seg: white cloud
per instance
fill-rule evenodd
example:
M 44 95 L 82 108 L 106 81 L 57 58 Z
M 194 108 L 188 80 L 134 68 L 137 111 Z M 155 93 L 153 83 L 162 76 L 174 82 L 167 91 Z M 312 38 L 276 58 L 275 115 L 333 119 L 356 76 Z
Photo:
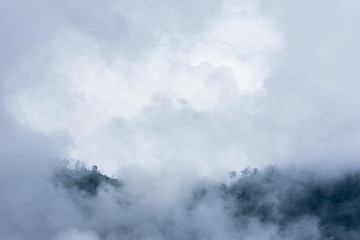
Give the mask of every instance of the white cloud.
M 316 172 L 316 179 L 321 174 L 328 176 L 341 175 L 347 170 L 359 168 L 360 116 L 357 110 L 359 99 L 359 67 L 360 46 L 358 1 L 271 1 L 236 0 L 216 1 L 164 0 L 84 1 L 61 2 L 36 0 L 28 3 L 16 1 L 0 1 L 1 54 L 0 59 L 0 159 L 1 165 L 0 188 L 5 194 L 0 199 L 0 237 L 7 239 L 118 239 L 119 235 L 133 239 L 158 239 L 171 220 L 175 224 L 165 231 L 186 240 L 195 234 L 201 237 L 219 239 L 294 239 L 304 236 L 315 239 L 320 237 L 322 222 L 315 218 L 301 218 L 281 231 L 277 225 L 265 224 L 253 219 L 243 228 L 232 221 L 224 209 L 222 197 L 216 194 L 189 212 L 188 205 L 198 184 L 208 183 L 213 187 L 212 177 L 223 178 L 228 171 L 274 164 L 282 166 L 293 163 Z M 116 171 L 124 186 L 120 193 L 100 190 L 95 198 L 73 198 L 52 184 L 53 155 L 86 161 L 88 165 L 97 164 L 101 172 L 112 175 Z M 307 173 L 290 171 L 291 178 L 308 179 Z M 293 183 L 286 178 L 274 187 L 291 187 Z M 263 201 L 278 204 L 271 186 L 271 194 Z M 83 207 L 90 207 L 94 215 L 89 218 Z M 134 231 L 118 233 L 119 225 Z M 5 101 L 14 119 L 2 108 Z M 207 175 L 206 181 L 199 181 L 199 175 Z M 33 131 L 18 126 L 16 122 L 20 122 Z M 124 198 L 130 205 L 119 203 Z
M 87 161 L 93 164 L 98 163 L 107 172 L 129 164 L 155 165 L 165 161 L 158 156 L 158 149 L 164 150 L 156 139 L 157 129 L 146 130 L 146 120 L 138 126 L 139 120 L 148 117 L 143 111 L 153 105 L 156 98 L 170 99 L 173 115 L 185 108 L 201 114 L 218 114 L 238 102 L 241 97 L 249 98 L 256 97 L 264 91 L 263 84 L 271 70 L 266 56 L 269 51 L 278 49 L 281 45 L 281 37 L 275 26 L 267 19 L 257 12 L 257 7 L 251 2 L 224 1 L 219 13 L 211 17 L 205 16 L 204 24 L 197 31 L 181 32 L 182 24 L 187 24 L 186 15 L 176 18 L 176 25 L 172 26 L 157 21 L 146 23 L 148 17 L 157 14 L 155 10 L 144 11 L 143 6 L 121 6 L 122 10 L 137 14 L 124 14 L 124 18 L 129 22 L 129 26 L 142 29 L 144 25 L 155 39 L 149 39 L 151 46 L 141 52 L 140 57 L 130 59 L 121 53 L 115 43 L 114 52 L 110 53 L 102 40 L 81 32 L 73 27 L 56 35 L 53 41 L 43 47 L 42 51 L 26 59 L 19 75 L 15 75 L 12 87 L 14 92 L 9 100 L 9 108 L 17 119 L 24 124 L 48 134 L 63 132 L 69 135 L 73 142 L 73 147 L 70 151 L 68 157 Z M 119 142 L 123 137 L 105 133 L 111 124 L 120 118 L 132 126 L 119 134 L 128 138 Z M 199 167 L 207 168 L 210 163 L 206 160 L 199 160 Z M 189 154 L 199 151 L 196 155 L 201 156 L 206 149 L 189 150 Z M 129 148 L 125 149 L 121 146 L 131 139 L 134 139 Z M 166 141 L 178 141 L 170 135 L 165 137 Z M 165 5 L 163 13 L 171 12 L 171 7 Z M 27 86 L 23 83 L 26 78 L 32 83 Z M 196 132 L 188 138 L 197 139 Z M 194 16 L 201 19 L 202 15 Z

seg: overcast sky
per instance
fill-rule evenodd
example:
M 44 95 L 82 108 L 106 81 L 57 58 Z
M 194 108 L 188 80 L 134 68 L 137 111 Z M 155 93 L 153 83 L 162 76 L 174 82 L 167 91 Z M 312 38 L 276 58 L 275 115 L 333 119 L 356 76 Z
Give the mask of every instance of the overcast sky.
M 213 175 L 248 166 L 261 167 L 270 164 L 284 165 L 293 164 L 307 168 L 326 167 L 326 171 L 359 167 L 360 134 L 358 105 L 360 100 L 359 39 L 360 35 L 357 29 L 360 19 L 358 12 L 360 5 L 357 1 L 256 1 L 252 0 L 234 1 L 142 1 L 71 1 L 5 1 L 0 2 L 1 54 L 0 58 L 1 96 L 1 160 L 7 165 L 13 155 L 28 149 L 36 153 L 83 161 L 89 166 L 96 164 L 107 174 L 117 174 L 129 168 L 152 172 L 175 169 L 183 169 L 199 175 Z M 26 161 L 34 161 L 30 156 Z
M 360 30 L 360 1 L 311 0 L 223 0 L 215 1 L 195 0 L 123 0 L 119 1 L 81 0 L 66 1 L 48 0 L 0 0 L 0 164 L 0 239 L 32 239 L 36 240 L 165 239 L 163 231 L 170 219 L 174 229 L 169 229 L 174 239 L 188 239 L 194 231 L 200 239 L 238 239 L 240 235 L 250 239 L 295 239 L 305 232 L 313 239 L 320 239 L 319 220 L 312 216 L 300 219 L 280 234 L 277 225 L 265 225 L 252 218 L 246 230 L 228 222 L 233 220 L 223 208 L 227 203 L 205 183 L 204 189 L 210 189 L 210 194 L 199 207 L 186 205 L 199 183 L 199 179 L 224 180 L 228 172 L 241 170 L 248 166 L 262 169 L 271 164 L 284 169 L 294 166 L 326 177 L 360 168 Z M 126 182 L 126 189 L 120 192 L 102 191 L 92 200 L 54 187 L 51 181 L 54 167 L 58 166 L 60 159 L 69 159 L 72 167 L 78 159 L 90 167 L 96 164 L 101 172 Z M 310 182 L 306 175 L 282 173 L 269 184 L 270 203 L 276 205 L 279 196 L 272 196 L 272 187 L 279 186 L 289 190 L 297 178 Z M 263 179 L 254 177 L 255 187 L 266 185 L 266 170 Z M 91 208 L 94 218 L 82 213 L 84 208 Z M 118 231 L 119 226 L 135 232 Z M 130 203 L 122 206 L 118 199 Z

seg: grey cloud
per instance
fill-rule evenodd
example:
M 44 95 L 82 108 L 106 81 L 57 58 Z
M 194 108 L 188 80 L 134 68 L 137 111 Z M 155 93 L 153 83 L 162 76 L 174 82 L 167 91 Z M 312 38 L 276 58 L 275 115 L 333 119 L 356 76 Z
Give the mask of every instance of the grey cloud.
M 38 93 L 55 93 L 68 100 L 60 102 L 73 106 L 72 98 L 67 98 L 62 84 L 55 78 L 48 81 L 41 71 L 51 57 L 48 51 L 42 60 L 36 56 L 55 41 L 67 39 L 71 33 L 79 34 L 94 42 L 105 62 L 113 59 L 116 52 L 130 62 L 140 59 L 157 44 L 162 44 L 159 33 L 195 34 L 212 24 L 220 12 L 220 2 L 158 1 L 113 1 L 106 3 L 98 1 L 75 1 L 68 3 L 57 1 L 4 1 L 0 2 L 0 79 L 0 191 L 0 238 L 6 239 L 124 239 L 357 239 L 359 232 L 358 173 L 344 174 L 347 170 L 359 167 L 359 91 L 359 45 L 358 16 L 359 3 L 352 1 L 341 3 L 334 1 L 259 1 L 260 12 L 276 23 L 282 33 L 284 45 L 280 52 L 265 52 L 271 61 L 272 73 L 264 83 L 263 92 L 251 98 L 234 96 L 233 89 L 222 89 L 223 101 L 231 97 L 230 105 L 220 107 L 218 112 L 207 113 L 196 111 L 185 99 L 171 98 L 167 93 L 156 95 L 142 111 L 139 117 L 130 121 L 114 117 L 93 135 L 95 144 L 99 169 L 108 158 L 115 156 L 120 161 L 133 160 L 145 164 L 141 167 L 131 165 L 116 172 L 124 186 L 114 190 L 105 183 L 96 186 L 97 193 L 89 196 L 76 188 L 70 190 L 53 183 L 54 156 L 62 156 L 75 145 L 65 131 L 48 137 L 28 129 L 16 122 L 4 107 L 13 93 L 13 80 L 20 76 L 18 86 L 32 90 L 42 80 L 51 85 L 52 92 L 46 86 Z M 274 163 L 282 167 L 264 169 L 239 179 L 225 179 L 223 172 L 240 169 L 247 165 L 261 167 Z M 292 164 L 311 173 L 283 168 Z M 199 181 L 200 176 L 209 172 L 213 175 Z M 224 80 L 221 71 L 212 77 Z M 82 42 L 75 42 L 75 46 L 86 45 Z
M 176 192 L 176 197 L 183 200 L 174 205 L 169 204 L 169 188 L 153 189 L 150 182 L 144 182 L 136 189 L 130 189 L 125 180 L 120 187 L 105 176 L 96 171 L 83 169 L 75 170 L 59 167 L 53 176 L 56 184 L 48 185 L 46 194 L 40 194 L 45 189 L 38 189 L 39 184 L 29 184 L 33 189 L 27 192 L 40 193 L 29 196 L 43 204 L 39 207 L 29 209 L 26 205 L 18 205 L 19 212 L 13 212 L 12 216 L 19 217 L 16 222 L 9 221 L 4 224 L 2 235 L 9 238 L 17 236 L 21 239 L 61 239 L 67 236 L 77 239 L 86 236 L 96 239 L 207 239 L 294 239 L 317 239 L 321 240 L 340 239 L 356 239 L 359 232 L 359 221 L 358 214 L 360 207 L 358 203 L 359 197 L 359 172 L 351 172 L 334 177 L 317 177 L 315 172 L 305 172 L 297 169 L 270 167 L 260 170 L 243 171 L 237 180 L 229 184 L 203 179 L 196 182 L 186 191 Z M 153 190 L 163 193 L 154 198 Z M 98 181 L 96 185 L 92 185 L 94 180 Z M 37 220 L 31 222 L 29 218 Z M 46 219 L 45 223 L 40 219 Z
M 358 148 L 360 130 L 358 126 L 359 116 L 357 109 L 359 100 L 359 84 L 358 80 L 360 73 L 358 67 L 360 60 L 359 32 L 356 30 L 359 19 L 357 12 L 359 5 L 357 1 L 347 1 L 340 5 L 335 1 L 326 1 L 314 2 L 306 1 L 284 2 L 264 1 L 261 5 L 262 11 L 273 19 L 282 30 L 285 45 L 274 59 L 276 66 L 265 84 L 267 95 L 260 106 L 264 112 L 252 120 L 253 129 L 249 132 L 254 132 L 250 145 L 256 145 L 263 150 L 263 154 L 254 153 L 254 158 L 276 158 L 278 162 L 292 162 L 310 168 L 320 168 L 324 164 L 328 165 L 325 172 L 334 171 L 340 168 L 348 169 L 357 166 L 359 153 Z

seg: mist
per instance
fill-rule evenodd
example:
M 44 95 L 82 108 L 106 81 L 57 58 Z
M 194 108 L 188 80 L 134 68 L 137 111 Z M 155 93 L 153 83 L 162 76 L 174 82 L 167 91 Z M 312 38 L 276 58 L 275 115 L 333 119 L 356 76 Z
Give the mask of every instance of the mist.
M 149 3 L 145 1 L 81 1 L 67 2 L 35 0 L 26 2 L 5 0 L 0 2 L 0 192 L 0 239 L 96 239 L 354 239 L 359 235 L 359 150 L 360 136 L 358 104 L 359 100 L 360 35 L 358 29 L 360 4 L 355 1 L 300 1 L 224 0 L 211 2 L 199 0 L 195 1 L 159 0 Z
M 34 181 L 17 194 L 27 194 L 7 205 L 13 207 L 2 221 L 2 236 L 6 239 L 225 239 L 357 239 L 359 232 L 359 176 L 359 171 L 354 171 L 331 177 L 319 177 L 312 173 L 293 168 L 282 168 L 269 166 L 261 170 L 246 168 L 238 172 L 230 172 L 226 183 L 202 178 L 176 192 L 172 191 L 171 186 L 161 186 L 141 180 L 142 186 L 128 185 L 126 180 L 111 178 L 104 175 L 94 166 L 91 170 L 78 165 L 74 170 L 62 161 L 53 170 L 47 183 Z M 14 197 L 15 190 L 11 190 L 5 197 Z

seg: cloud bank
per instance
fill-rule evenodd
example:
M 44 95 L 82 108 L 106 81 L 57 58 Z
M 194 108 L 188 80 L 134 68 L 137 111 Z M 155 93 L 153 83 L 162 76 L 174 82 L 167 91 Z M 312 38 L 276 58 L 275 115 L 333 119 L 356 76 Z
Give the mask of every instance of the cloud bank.
M 354 1 L 336 2 L 284 1 L 226 0 L 213 2 L 203 1 L 110 1 L 106 2 L 77 0 L 71 3 L 37 0 L 25 2 L 4 0 L 0 4 L 0 49 L 0 189 L 3 194 L 0 200 L 0 239 L 143 239 L 355 239 L 358 234 L 357 205 L 358 174 L 352 170 L 359 168 L 359 114 L 356 110 L 359 99 L 359 55 L 358 11 L 360 4 Z M 111 184 L 92 182 L 99 190 L 92 197 L 79 190 L 54 183 L 54 173 L 59 161 L 56 157 L 70 160 L 69 168 L 75 170 L 77 159 L 90 169 L 95 163 L 104 174 L 117 177 L 123 186 L 113 190 Z M 238 171 L 247 166 L 260 168 L 259 173 L 240 178 L 227 178 L 228 171 Z M 75 171 L 67 180 L 82 179 L 82 173 Z M 269 163 L 277 165 L 273 171 L 266 168 Z
M 146 8 L 146 2 L 125 2 L 119 4 L 111 3 L 110 19 L 102 20 L 99 28 L 115 22 L 129 30 L 108 30 L 122 40 L 118 42 L 108 42 L 101 33 L 84 31 L 83 22 L 64 25 L 43 45 L 32 54 L 22 59 L 17 74 L 13 73 L 9 85 L 13 92 L 8 98 L 8 108 L 16 119 L 23 124 L 49 135 L 61 133 L 69 135 L 73 144 L 67 155 L 70 159 L 85 159 L 94 165 L 100 158 L 106 171 L 134 164 L 148 168 L 152 165 L 165 164 L 170 159 L 160 159 L 164 151 L 158 139 L 153 139 L 159 132 L 153 125 L 161 122 L 167 115 L 179 122 L 187 112 L 197 118 L 204 116 L 206 122 L 216 116 L 231 114 L 234 109 L 246 116 L 253 110 L 251 103 L 264 94 L 263 84 L 272 69 L 266 56 L 280 47 L 282 43 L 279 31 L 274 24 L 257 10 L 257 2 L 249 1 L 240 2 L 224 1 L 213 5 L 200 1 L 190 5 L 181 4 L 182 10 L 178 10 L 179 3 L 166 4 L 162 1 L 159 8 L 152 7 Z M 160 134 L 164 141 L 181 142 L 174 134 Z M 189 131 L 197 125 L 190 117 L 190 123 L 183 127 Z M 133 150 L 120 145 L 127 145 L 128 138 L 137 138 L 131 143 Z M 136 38 L 140 48 L 131 45 Z M 196 134 L 205 139 L 204 133 Z M 166 127 L 175 125 L 163 123 Z M 178 155 L 170 150 L 169 154 Z M 130 47 L 125 52 L 124 47 Z M 171 14 L 178 11 L 178 15 Z M 117 132 L 117 128 L 124 128 Z
M 34 196 L 32 200 L 43 201 L 47 207 L 45 213 L 31 207 L 31 217 L 37 221 L 26 222 L 27 215 L 21 212 L 13 213 L 12 217 L 20 217 L 18 222 L 2 222 L 5 230 L 2 234 L 6 239 L 102 239 L 106 240 L 119 239 L 266 239 L 317 239 L 321 240 L 340 239 L 357 239 L 359 232 L 359 191 L 355 190 L 359 188 L 359 172 L 354 172 L 338 177 L 319 178 L 315 174 L 294 169 L 281 169 L 271 166 L 261 170 L 246 168 L 238 174 L 232 172 L 230 182 L 226 184 L 220 182 L 204 179 L 170 195 L 168 187 L 154 188 L 151 182 L 141 181 L 142 185 L 136 188 L 124 182 L 104 176 L 95 168 L 89 171 L 85 168 L 70 169 L 60 165 L 51 177 L 52 186 L 51 193 Z M 29 211 L 29 207 L 20 207 L 21 210 Z

